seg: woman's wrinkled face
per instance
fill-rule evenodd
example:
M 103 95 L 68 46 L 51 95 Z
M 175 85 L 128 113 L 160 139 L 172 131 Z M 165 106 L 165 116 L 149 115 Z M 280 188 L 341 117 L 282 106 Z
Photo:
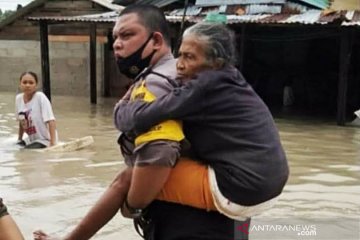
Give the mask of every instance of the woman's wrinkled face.
M 192 35 L 188 35 L 183 38 L 179 51 L 179 56 L 177 62 L 177 72 L 178 78 L 185 80 L 190 79 L 196 74 L 201 71 L 207 69 L 211 67 L 208 63 L 205 52 L 206 46 L 206 42 L 199 40 L 196 36 Z
M 34 93 L 36 91 L 37 87 L 37 82 L 35 78 L 30 74 L 25 74 L 25 75 L 21 77 L 20 82 L 20 87 L 21 91 L 25 94 L 29 94 L 30 95 Z

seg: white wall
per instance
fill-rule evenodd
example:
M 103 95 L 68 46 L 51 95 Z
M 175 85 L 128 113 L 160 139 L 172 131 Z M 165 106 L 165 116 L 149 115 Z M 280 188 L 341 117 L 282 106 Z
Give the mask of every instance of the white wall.
M 81 42 L 49 42 L 50 71 L 51 93 L 55 95 L 90 96 L 89 75 L 89 44 Z M 40 42 L 36 41 L 6 41 L 0 40 L 0 91 L 17 91 L 20 74 L 25 71 L 33 71 L 38 74 L 40 82 L 39 86 L 41 90 L 41 63 Z M 97 44 L 97 88 L 98 96 L 101 96 L 103 85 L 103 54 L 104 48 L 102 44 Z

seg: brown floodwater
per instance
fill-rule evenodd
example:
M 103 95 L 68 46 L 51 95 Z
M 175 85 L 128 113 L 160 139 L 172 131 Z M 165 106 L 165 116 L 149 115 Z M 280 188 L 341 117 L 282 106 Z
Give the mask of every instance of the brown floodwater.
M 31 239 L 32 230 L 40 228 L 50 233 L 61 235 L 70 230 L 96 201 L 115 175 L 124 165 L 116 143 L 118 134 L 113 125 L 111 112 L 117 99 L 99 99 L 96 106 L 90 104 L 89 98 L 61 96 L 53 96 L 52 102 L 57 124 L 60 141 L 66 141 L 90 135 L 94 137 L 94 144 L 84 149 L 72 152 L 56 153 L 40 153 L 19 149 L 15 144 L 17 137 L 17 124 L 14 113 L 14 93 L 0 92 L 0 196 L 3 197 L 10 211 L 27 239 Z M 263 216 L 282 217 L 300 216 L 305 217 L 359 217 L 360 210 L 360 127 L 337 127 L 334 121 L 277 118 L 276 122 L 289 160 L 291 174 L 288 184 L 275 207 L 263 214 Z M 94 239 L 108 240 L 127 239 L 140 239 L 133 229 L 132 222 L 123 218 L 118 214 L 111 222 L 98 233 Z

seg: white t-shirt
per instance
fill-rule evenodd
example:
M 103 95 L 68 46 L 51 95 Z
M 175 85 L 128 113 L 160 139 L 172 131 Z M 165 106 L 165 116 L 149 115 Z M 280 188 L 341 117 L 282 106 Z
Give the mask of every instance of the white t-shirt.
M 47 146 L 51 145 L 50 144 L 50 135 L 49 130 L 46 123 L 51 120 L 55 120 L 54 113 L 53 115 L 52 107 L 50 102 L 43 92 L 36 92 L 30 101 L 26 103 L 24 101 L 24 95 L 25 94 L 21 93 L 16 96 L 16 113 L 17 119 L 23 127 L 25 132 L 28 136 L 28 140 L 27 144 L 34 142 L 39 142 Z M 57 142 L 57 131 L 56 133 L 55 145 Z

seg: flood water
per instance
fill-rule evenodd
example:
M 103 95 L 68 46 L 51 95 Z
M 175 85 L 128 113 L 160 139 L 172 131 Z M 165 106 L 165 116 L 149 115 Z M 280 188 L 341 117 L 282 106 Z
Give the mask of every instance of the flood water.
M 117 132 L 113 127 L 112 116 L 112 108 L 117 99 L 98 99 L 99 103 L 93 107 L 89 102 L 89 98 L 54 96 L 52 100 L 60 140 L 65 141 L 90 135 L 94 137 L 95 143 L 91 146 L 78 151 L 63 153 L 42 153 L 20 150 L 15 144 L 17 137 L 17 124 L 14 113 L 14 93 L 0 92 L 0 194 L 27 239 L 31 239 L 32 230 L 40 228 L 50 233 L 61 235 L 71 229 L 96 201 L 118 171 L 124 167 L 116 142 Z M 288 183 L 276 206 L 264 214 L 264 216 L 281 217 L 299 216 L 304 217 L 359 217 L 360 210 L 360 127 L 337 127 L 334 121 L 287 119 L 280 118 L 276 121 L 289 160 L 291 175 Z M 127 239 L 140 239 L 133 229 L 131 221 L 123 219 L 119 213 L 109 224 L 98 233 L 94 239 L 108 240 Z

